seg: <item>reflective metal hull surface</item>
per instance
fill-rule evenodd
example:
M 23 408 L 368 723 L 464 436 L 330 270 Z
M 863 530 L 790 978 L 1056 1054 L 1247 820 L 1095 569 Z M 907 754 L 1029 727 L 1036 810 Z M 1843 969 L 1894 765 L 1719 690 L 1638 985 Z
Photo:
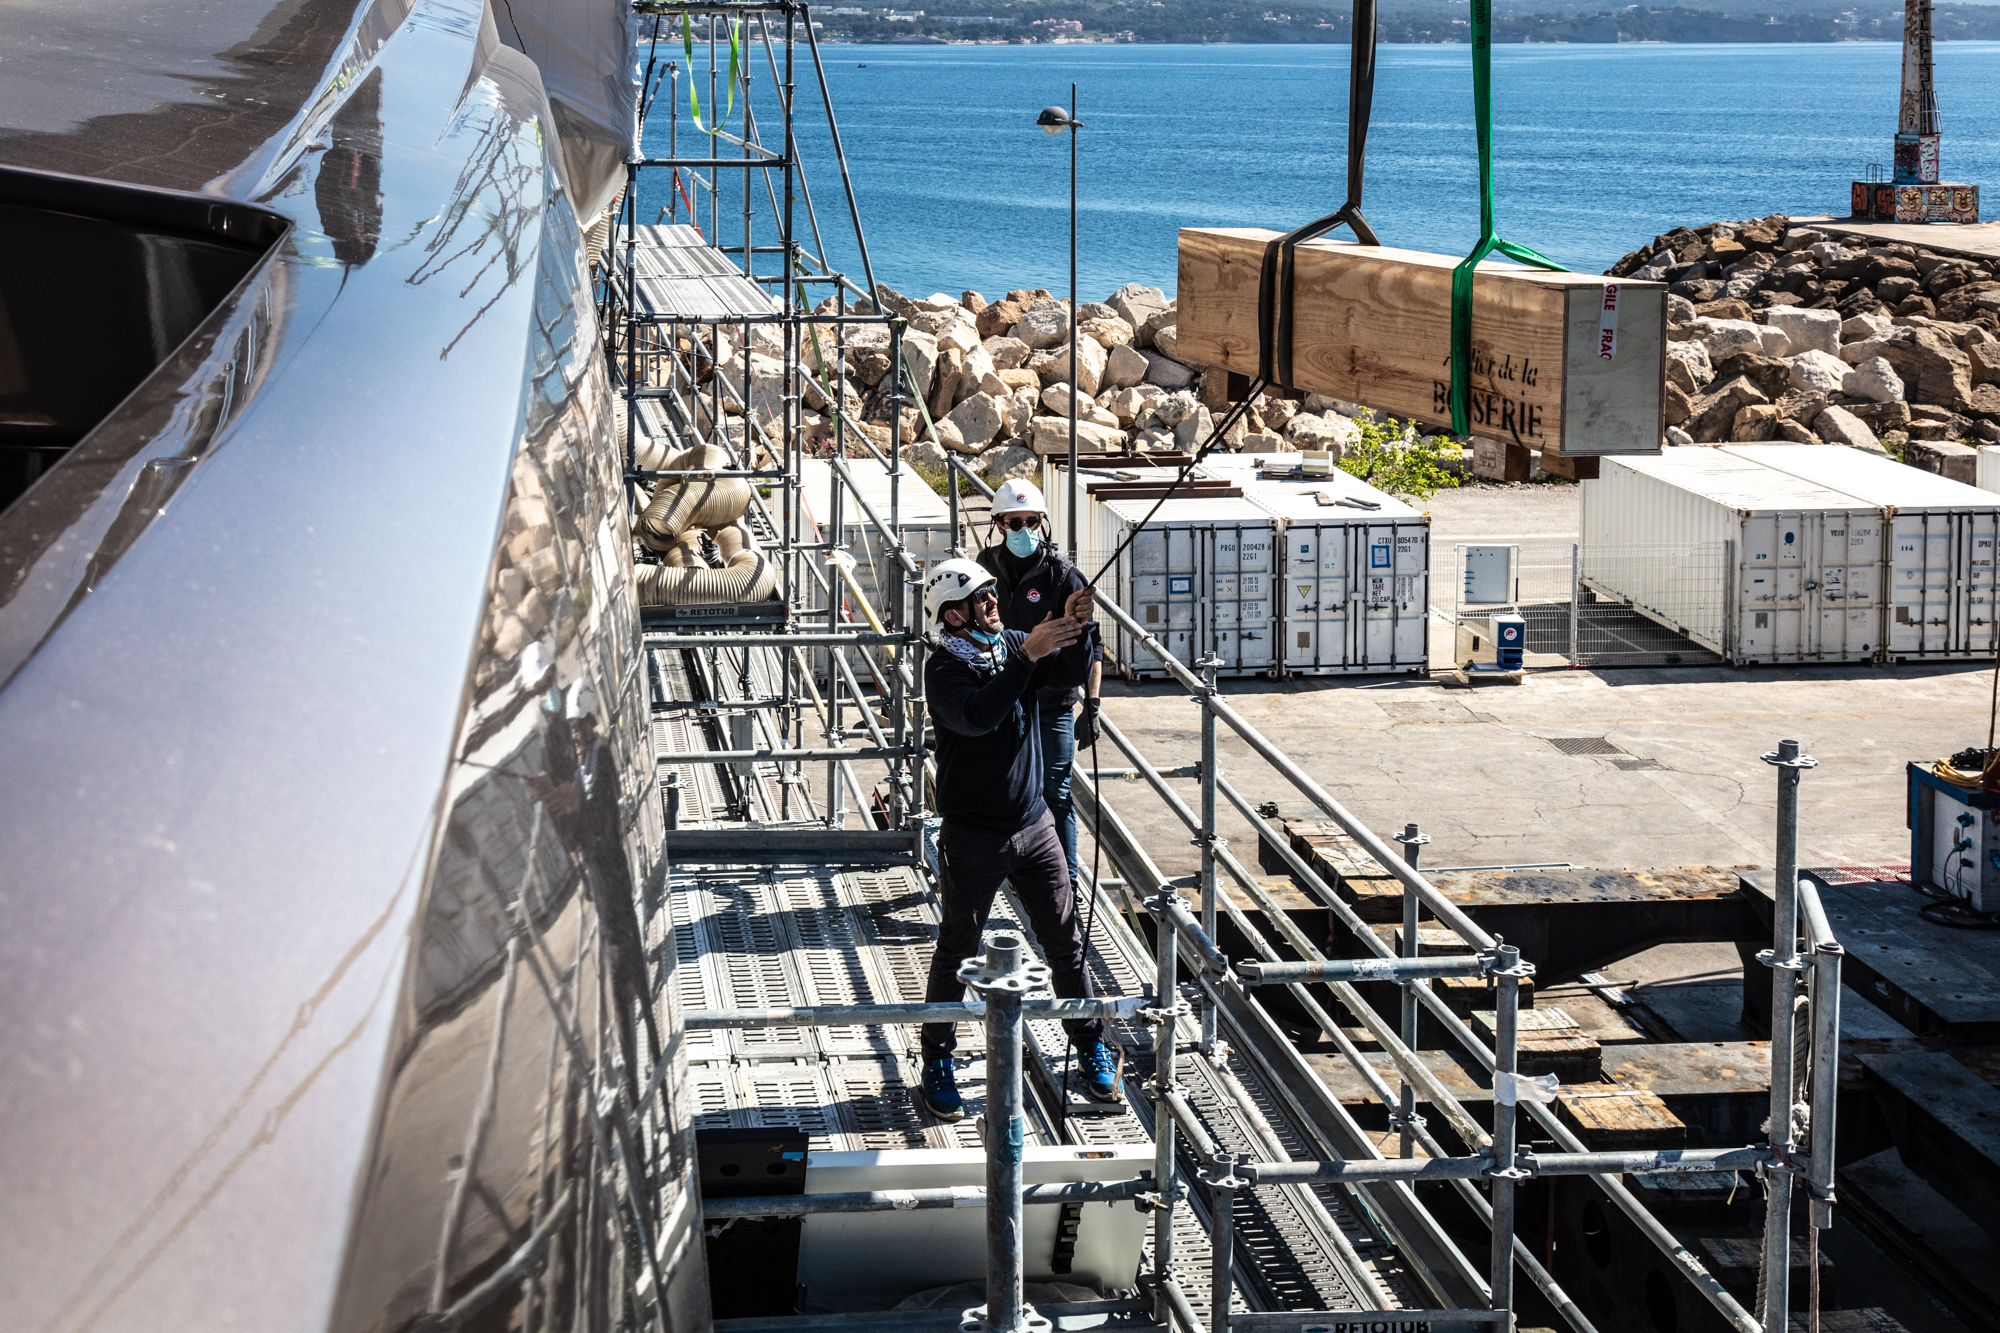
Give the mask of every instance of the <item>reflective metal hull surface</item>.
M 631 906 L 658 848 L 617 445 L 580 238 L 539 73 L 468 0 L 117 7 L 28 0 L 1 13 L 0 163 L 234 199 L 282 215 L 291 232 L 177 351 L 0 522 L 0 1235 L 0 1325 L 18 1330 L 389 1330 L 491 1296 L 482 1317 L 539 1329 L 604 1328 L 620 1321 L 645 1229 L 672 1333 L 708 1322 L 682 1121 L 662 1135 L 658 1209 L 635 1220 L 607 1162 L 621 1149 L 598 1111 L 652 1070 L 652 1033 L 630 1021 L 644 969 Z M 664 1012 L 656 1036 L 677 1053 L 675 1014 Z

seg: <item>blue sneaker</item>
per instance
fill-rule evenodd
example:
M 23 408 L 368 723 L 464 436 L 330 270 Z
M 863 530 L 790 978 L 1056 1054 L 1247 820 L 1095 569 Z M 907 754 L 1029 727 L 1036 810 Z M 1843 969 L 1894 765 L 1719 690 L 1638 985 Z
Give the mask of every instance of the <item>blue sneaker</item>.
M 1102 1103 L 1114 1103 L 1120 1101 L 1120 1082 L 1124 1057 L 1122 1048 L 1114 1048 L 1099 1040 L 1079 1052 L 1079 1062 L 1084 1078 L 1083 1090 L 1090 1099 Z
M 926 1061 L 923 1068 L 921 1099 L 924 1106 L 933 1116 L 942 1121 L 956 1121 L 963 1118 L 963 1103 L 955 1081 L 955 1066 L 950 1057 Z

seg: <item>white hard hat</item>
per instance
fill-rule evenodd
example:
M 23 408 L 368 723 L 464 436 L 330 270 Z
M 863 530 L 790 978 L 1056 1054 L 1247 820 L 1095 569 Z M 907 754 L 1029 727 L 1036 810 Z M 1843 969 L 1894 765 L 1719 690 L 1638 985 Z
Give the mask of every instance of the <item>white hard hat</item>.
M 941 608 L 964 599 L 981 589 L 996 584 L 993 574 L 973 560 L 955 557 L 939 562 L 931 567 L 924 584 L 924 613 L 926 626 L 936 626 Z
M 566 697 L 566 714 L 570 720 L 580 720 L 592 718 L 597 706 L 596 692 L 587 680 L 579 679 L 569 687 Z
M 994 493 L 991 510 L 992 516 L 997 519 L 1016 513 L 1047 514 L 1047 509 L 1044 495 L 1035 484 L 1025 479 L 1010 479 L 999 486 Z

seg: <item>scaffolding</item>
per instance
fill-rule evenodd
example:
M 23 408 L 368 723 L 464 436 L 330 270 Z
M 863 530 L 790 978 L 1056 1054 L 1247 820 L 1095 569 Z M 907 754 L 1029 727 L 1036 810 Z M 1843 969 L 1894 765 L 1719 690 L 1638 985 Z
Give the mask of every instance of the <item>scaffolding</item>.
M 710 1199 L 704 1222 L 983 1205 L 987 1218 L 986 1303 L 963 1316 L 984 1333 L 1023 1333 L 1064 1312 L 1024 1301 L 1021 1209 L 1123 1199 L 1151 1213 L 1151 1237 L 1135 1289 L 1087 1309 L 1186 1333 L 1291 1333 L 1327 1323 L 1511 1327 L 1519 1274 L 1579 1333 L 1595 1328 L 1515 1232 L 1515 1192 L 1540 1177 L 1587 1176 L 1734 1330 L 1785 1328 L 1793 1181 L 1806 1191 L 1814 1232 L 1830 1224 L 1841 949 L 1796 862 L 1798 747 L 1779 746 L 1778 884 L 1771 966 L 1774 1025 L 1769 1141 L 1730 1149 L 1593 1153 L 1517 1073 L 1519 988 L 1534 966 L 1455 907 L 1420 870 L 1421 830 L 1382 840 L 1234 710 L 1217 688 L 1214 660 L 1192 672 L 1117 606 L 1098 606 L 1189 691 L 1202 743 L 1198 764 L 1162 769 L 1107 717 L 1101 730 L 1128 766 L 1099 773 L 1144 786 L 1200 846 L 1198 875 L 1166 877 L 1099 786 L 1076 770 L 1078 816 L 1117 876 L 1083 880 L 1096 1002 L 1050 997 L 1018 904 L 997 904 L 983 954 L 961 969 L 978 1000 L 939 1005 L 922 999 L 923 933 L 937 924 L 916 555 L 903 539 L 906 415 L 924 411 L 902 356 L 907 323 L 873 275 L 808 6 L 778 0 L 681 6 L 639 0 L 634 9 L 697 59 L 648 63 L 645 106 L 668 89 L 667 152 L 636 159 L 599 263 L 605 327 L 623 409 L 626 492 L 636 518 L 653 487 L 740 478 L 753 486 L 750 525 L 781 568 L 773 600 L 643 608 L 642 623 L 666 869 L 638 907 L 654 961 L 656 1010 L 680 1024 L 640 1098 L 646 1128 L 626 1161 L 638 1181 L 663 1168 L 671 1124 L 796 1124 L 825 1144 L 982 1147 L 966 1129 L 927 1123 L 912 1103 L 911 1025 L 939 1020 L 983 1024 L 967 1108 L 985 1110 L 986 1187 Z M 1752 1171 L 1768 1198 L 1760 1301 L 1746 1310 L 1624 1186 L 1625 1175 Z M 1401 947 L 1382 942 L 1219 767 L 1217 729 L 1226 728 L 1403 885 Z M 859 285 L 830 264 L 795 133 L 801 50 L 816 88 L 864 274 Z M 1218 833 L 1226 806 L 1374 956 L 1330 959 L 1298 929 Z M 1391 1111 L 1393 1156 L 1353 1119 L 1259 996 L 1278 986 Z M 1019 1159 L 996 1145 L 1023 1142 L 1152 1144 L 1153 1171 L 1145 1180 L 1023 1184 Z M 1077 1106 L 1060 1020 L 1098 1015 L 1127 1058 L 1123 1105 L 1104 1117 Z M 1417 1048 L 1424 1016 L 1493 1077 L 1491 1130 L 1436 1076 Z M 1478 977 L 1493 986 L 1497 1023 L 1489 1046 L 1430 987 L 1444 977 Z M 823 448 L 800 429 L 808 408 L 826 419 L 827 517 L 806 532 L 801 460 Z M 1466 1253 L 1418 1186 L 1448 1188 L 1491 1236 L 1485 1255 Z M 864 346 L 890 366 L 867 403 L 848 394 L 849 355 Z M 946 456 L 953 552 L 963 555 L 959 488 L 987 489 L 960 459 Z M 846 511 L 871 535 L 872 594 L 843 544 Z M 650 224 L 639 216 L 642 173 L 667 173 L 669 202 Z M 1418 926 L 1428 916 L 1471 952 L 1423 956 Z M 699 444 L 723 448 L 728 466 L 673 469 L 664 462 Z M 1384 1019 L 1356 987 L 1386 981 L 1401 991 L 1398 1018 Z M 879 466 L 889 482 L 886 513 L 856 484 L 855 465 Z M 852 1314 L 758 1321 L 758 1327 L 875 1326 Z M 702 151 L 681 153 L 681 81 L 700 89 L 688 115 Z M 751 92 L 761 77 L 774 91 L 773 122 L 760 131 Z M 630 1308 L 658 1315 L 656 1276 L 635 1288 Z M 1558 1145 L 1554 1153 L 1521 1148 L 1524 1122 Z M 742 227 L 721 240 L 739 172 Z M 663 1075 L 672 1058 L 691 1068 L 678 1092 Z M 1222 947 L 1224 922 L 1249 950 L 1233 956 Z M 1362 1041 L 1388 1057 L 1391 1076 L 1369 1061 Z M 1193 805 L 1171 783 L 1199 782 Z

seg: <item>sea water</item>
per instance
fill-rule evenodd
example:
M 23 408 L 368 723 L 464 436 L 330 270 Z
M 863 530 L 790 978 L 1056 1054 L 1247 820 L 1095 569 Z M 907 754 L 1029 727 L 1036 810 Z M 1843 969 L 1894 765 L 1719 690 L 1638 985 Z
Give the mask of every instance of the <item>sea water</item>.
M 1064 294 L 1069 278 L 1070 140 L 1037 129 L 1035 114 L 1078 93 L 1078 292 L 1091 301 L 1132 280 L 1173 291 L 1180 226 L 1294 227 L 1335 210 L 1346 197 L 1348 50 L 1347 46 L 1171 45 L 824 46 L 820 48 L 876 278 L 908 294 L 1042 287 Z M 1493 52 L 1495 194 L 1497 233 L 1580 271 L 1597 272 L 1671 227 L 1770 214 L 1847 214 L 1850 181 L 1890 162 L 1899 87 L 1899 43 L 1780 45 L 1497 45 Z M 1379 48 L 1363 212 L 1385 244 L 1446 253 L 1465 253 L 1480 235 L 1469 46 L 1398 45 Z M 1985 217 L 2000 215 L 2000 42 L 1935 44 L 1944 178 L 1982 184 Z M 799 46 L 800 151 L 828 259 L 860 281 L 861 265 L 811 65 Z M 750 48 L 758 136 L 775 147 L 781 131 L 761 48 Z M 719 215 L 724 239 L 740 244 L 744 206 L 741 173 L 725 173 Z M 663 90 L 648 117 L 647 152 L 666 153 L 671 99 Z M 640 194 L 645 222 L 667 203 L 669 173 L 651 171 Z M 680 154 L 706 155 L 705 141 L 691 129 L 684 79 L 678 101 Z M 760 244 L 769 242 L 769 196 L 761 179 L 752 184 Z M 698 220 L 710 229 L 710 202 L 696 189 Z M 661 59 L 682 57 L 679 45 L 661 44 Z M 813 245 L 801 201 L 798 231 Z

